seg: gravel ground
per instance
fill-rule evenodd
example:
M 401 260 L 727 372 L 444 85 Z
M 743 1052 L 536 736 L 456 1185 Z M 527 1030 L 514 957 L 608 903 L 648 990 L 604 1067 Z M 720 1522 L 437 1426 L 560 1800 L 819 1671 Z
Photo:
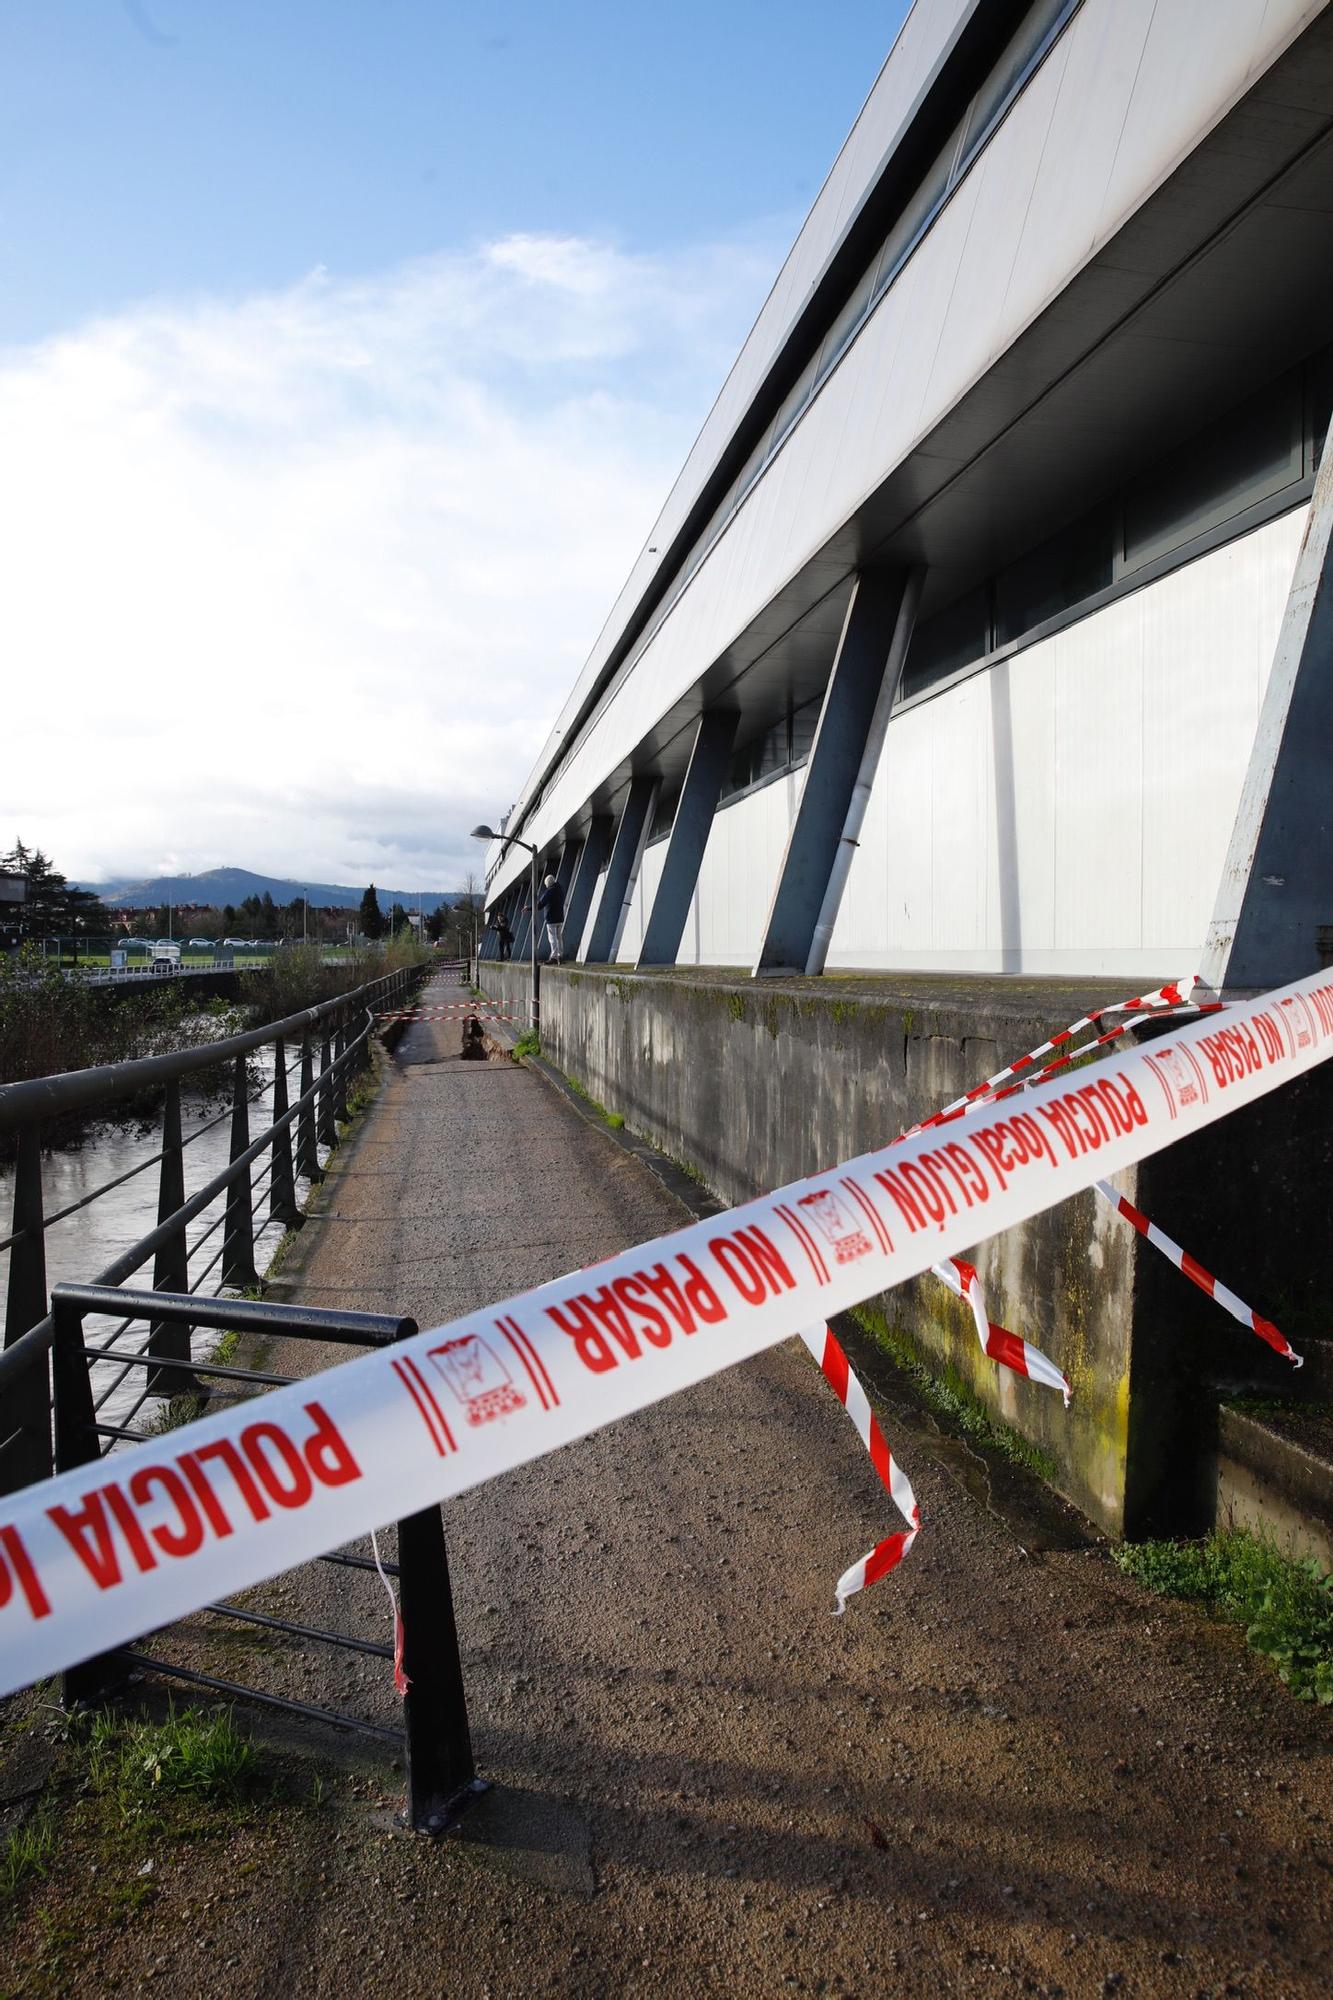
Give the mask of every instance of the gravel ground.
M 387 1758 L 325 1754 L 332 1804 L 245 1828 L 220 1869 L 216 1851 L 162 1857 L 152 1909 L 101 1944 L 87 1990 L 187 1992 L 203 1977 L 221 1994 L 580 1995 L 739 1993 L 1325 1996 L 1330 1990 L 1333 1841 L 1329 1717 L 1296 1704 L 1234 1634 L 1148 1596 L 1093 1547 L 1027 1554 L 1006 1524 L 967 1492 L 925 1431 L 888 1426 L 915 1483 L 926 1526 L 907 1565 L 835 1620 L 832 1580 L 894 1522 L 853 1431 L 801 1350 L 789 1345 L 448 1505 L 446 1519 L 478 1765 L 497 1789 L 442 1843 L 394 1830 L 397 1779 Z M 325 1219 L 305 1232 L 298 1286 L 308 1303 L 402 1310 L 435 1323 L 681 1224 L 681 1208 L 645 1167 L 520 1066 L 458 1062 L 454 1026 L 413 1026 L 370 1119 L 325 1186 Z M 392 1721 L 387 1670 L 376 1659 L 246 1644 L 246 1672 L 321 1703 Z M 318 1564 L 255 1596 L 309 1621 L 384 1635 L 379 1585 Z

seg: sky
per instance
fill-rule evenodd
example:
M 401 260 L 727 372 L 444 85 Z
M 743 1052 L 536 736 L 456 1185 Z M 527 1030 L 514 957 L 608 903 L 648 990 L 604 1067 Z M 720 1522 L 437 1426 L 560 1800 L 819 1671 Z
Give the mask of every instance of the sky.
M 455 888 L 482 859 L 467 830 L 513 800 L 901 23 L 904 0 L 846 0 L 820 11 L 792 0 L 678 0 L 667 10 L 583 0 L 466 5 L 440 0 L 7 0 L 0 17 L 0 639 L 3 676 L 0 843 L 40 844 L 72 878 L 99 881 L 236 864 L 293 879 Z

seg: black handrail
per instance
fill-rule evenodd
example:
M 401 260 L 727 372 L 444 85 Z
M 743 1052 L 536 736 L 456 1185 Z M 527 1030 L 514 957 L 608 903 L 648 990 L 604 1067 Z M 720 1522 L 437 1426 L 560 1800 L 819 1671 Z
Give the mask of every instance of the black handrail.
M 42 1207 L 40 1125 L 44 1118 L 99 1108 L 158 1085 L 166 1090 L 157 1224 L 117 1257 L 93 1282 L 106 1289 L 107 1312 L 117 1313 L 115 1290 L 154 1258 L 153 1286 L 162 1292 L 190 1292 L 188 1260 L 206 1238 L 187 1246 L 186 1226 L 224 1196 L 227 1210 L 204 1235 L 223 1227 L 222 1246 L 195 1284 L 221 1263 L 221 1284 L 240 1288 L 254 1283 L 255 1193 L 269 1179 L 268 1219 L 291 1227 L 302 1220 L 295 1198 L 296 1175 L 313 1182 L 324 1175 L 318 1148 L 336 1146 L 338 1122 L 347 1117 L 348 1073 L 368 1062 L 377 1011 L 393 1005 L 426 970 L 426 965 L 403 967 L 292 1016 L 198 1048 L 0 1087 L 0 1129 L 18 1127 L 19 1143 L 4 1350 L 0 1353 L 0 1396 L 7 1435 L 0 1447 L 0 1492 L 49 1475 L 51 1464 L 49 1368 L 54 1323 L 47 1304 L 43 1241 L 49 1222 Z M 232 1135 L 229 1164 L 187 1200 L 181 1175 L 180 1080 L 229 1062 L 233 1070 Z M 272 1120 L 251 1140 L 245 1058 L 271 1043 L 277 1052 Z M 147 1351 L 157 1362 L 189 1356 L 188 1335 L 164 1322 L 151 1328 Z M 299 1043 L 302 1088 L 288 1104 L 286 1050 Z M 255 1184 L 250 1170 L 267 1150 L 273 1163 Z M 152 1368 L 145 1375 L 144 1395 L 163 1392 Z M 196 1293 L 196 1324 L 211 1323 L 206 1304 Z M 121 1364 L 121 1380 L 129 1357 L 107 1357 Z M 312 1062 L 318 1034 L 319 1069 Z
M 96 1109 L 161 1085 L 184 1078 L 319 1025 L 377 991 L 396 976 L 392 973 L 274 1023 L 195 1048 L 105 1065 L 0 1086 L 0 1132 L 65 1114 Z

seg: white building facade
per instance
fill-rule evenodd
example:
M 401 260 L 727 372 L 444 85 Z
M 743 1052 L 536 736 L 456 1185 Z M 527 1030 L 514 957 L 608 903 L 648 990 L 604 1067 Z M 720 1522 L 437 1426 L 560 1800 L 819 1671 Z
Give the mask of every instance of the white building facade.
M 569 890 L 568 948 L 584 959 L 741 966 L 763 972 L 847 967 L 988 973 L 1167 976 L 1194 969 L 1218 895 L 1333 403 L 1333 18 L 1322 0 L 917 0 L 504 830 L 535 846 Z M 508 909 L 523 941 L 528 855 L 497 846 L 488 857 L 488 907 Z

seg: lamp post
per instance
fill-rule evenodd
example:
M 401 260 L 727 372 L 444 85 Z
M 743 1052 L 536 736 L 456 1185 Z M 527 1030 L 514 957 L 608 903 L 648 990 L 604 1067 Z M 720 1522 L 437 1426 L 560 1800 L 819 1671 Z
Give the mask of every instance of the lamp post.
M 531 1024 L 534 1032 L 539 1032 L 540 1019 L 537 946 L 538 919 L 537 904 L 537 874 L 538 848 L 514 835 L 498 835 L 489 825 L 482 824 L 472 828 L 472 837 L 489 842 L 497 839 L 502 842 L 501 855 L 509 846 L 518 845 L 530 854 L 530 889 L 531 911 L 530 951 L 530 1000 Z

